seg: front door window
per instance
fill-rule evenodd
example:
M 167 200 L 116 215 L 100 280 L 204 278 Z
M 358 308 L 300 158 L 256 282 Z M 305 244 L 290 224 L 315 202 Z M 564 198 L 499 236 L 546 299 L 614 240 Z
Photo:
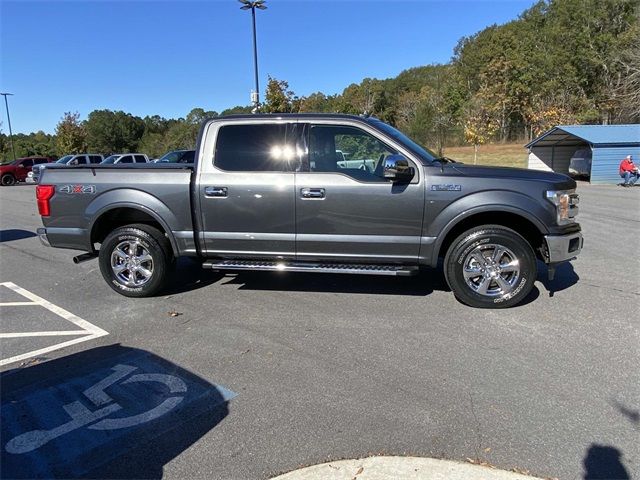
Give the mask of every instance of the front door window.
M 398 152 L 366 132 L 357 128 L 347 126 L 315 125 L 310 127 L 309 140 L 309 172 L 341 173 L 363 182 L 387 182 L 383 175 L 384 158 Z

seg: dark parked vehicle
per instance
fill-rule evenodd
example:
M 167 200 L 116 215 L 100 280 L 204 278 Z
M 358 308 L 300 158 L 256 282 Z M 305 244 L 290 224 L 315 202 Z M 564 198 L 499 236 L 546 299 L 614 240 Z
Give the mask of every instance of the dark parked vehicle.
M 169 276 L 177 256 L 188 256 L 201 260 L 205 269 L 222 270 L 412 275 L 422 267 L 436 267 L 442 258 L 446 280 L 457 298 L 471 306 L 498 308 L 516 305 L 528 296 L 537 277 L 537 258 L 547 263 L 551 276 L 556 264 L 576 258 L 582 247 L 581 229 L 575 218 L 579 210 L 575 181 L 562 174 L 518 169 L 463 165 L 440 158 L 378 119 L 343 115 L 302 114 L 298 115 L 256 115 L 221 117 L 206 121 L 201 128 L 194 166 L 172 164 L 118 166 L 98 165 L 60 169 L 55 166 L 45 169 L 37 190 L 37 203 L 45 227 L 37 231 L 44 244 L 88 252 L 73 259 L 77 262 L 98 256 L 101 273 L 112 289 L 125 296 L 142 297 L 157 294 Z
M 103 156 L 98 154 L 71 154 L 62 157 L 55 162 L 58 165 L 72 166 L 81 165 L 98 164 L 103 161 Z M 32 178 L 35 183 L 39 183 L 39 178 L 44 165 L 33 168 Z
M 156 163 L 177 163 L 190 164 L 194 163 L 195 154 L 195 150 L 175 150 L 167 153 L 158 159 L 153 162 Z
M 13 185 L 19 181 L 26 181 L 27 176 L 34 166 L 51 162 L 55 160 L 53 157 L 39 157 L 33 156 L 21 158 L 9 163 L 0 165 L 0 184 L 3 186 L 9 186 Z

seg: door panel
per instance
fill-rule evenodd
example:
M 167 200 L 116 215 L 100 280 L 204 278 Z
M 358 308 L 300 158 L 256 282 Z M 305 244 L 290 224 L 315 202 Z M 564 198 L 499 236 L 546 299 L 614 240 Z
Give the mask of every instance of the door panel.
M 201 216 L 203 243 L 207 256 L 234 258 L 280 258 L 293 259 L 295 255 L 295 182 L 290 163 L 289 153 L 294 151 L 287 146 L 288 135 L 294 139 L 293 126 L 286 124 L 224 124 L 212 133 L 216 139 L 213 151 L 213 162 L 202 167 L 198 187 Z
M 320 173 L 296 173 L 297 256 L 299 260 L 313 260 L 328 259 L 344 261 L 415 263 L 419 254 L 424 198 L 424 187 L 422 182 L 414 184 L 362 183 L 342 174 Z M 303 198 L 302 189 L 324 189 L 324 198 Z
M 202 219 L 206 253 L 210 256 L 235 257 L 243 256 L 255 258 L 274 256 L 281 258 L 294 258 L 295 252 L 294 173 L 261 172 L 243 173 L 220 172 L 202 175 L 199 194 L 201 199 Z M 208 196 L 205 192 L 206 187 L 214 187 L 220 190 L 226 187 L 226 196 Z
M 425 192 L 421 173 L 414 164 L 415 175 L 410 183 L 393 183 L 383 177 L 384 158 L 399 152 L 374 135 L 354 126 L 333 124 L 307 125 L 304 136 L 308 143 L 308 156 L 305 160 L 302 172 L 296 173 L 296 220 L 297 226 L 296 247 L 298 260 L 320 260 L 405 263 L 416 263 L 419 255 Z

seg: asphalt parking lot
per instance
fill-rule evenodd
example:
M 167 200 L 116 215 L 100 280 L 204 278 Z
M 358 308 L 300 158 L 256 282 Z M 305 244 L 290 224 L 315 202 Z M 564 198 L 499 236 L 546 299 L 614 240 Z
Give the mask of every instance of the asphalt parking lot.
M 580 184 L 580 217 L 586 245 L 578 260 L 559 269 L 553 282 L 546 281 L 544 268 L 526 304 L 506 311 L 475 310 L 458 303 L 447 289 L 440 271 L 429 271 L 416 278 L 256 273 L 225 275 L 203 271 L 194 262 L 182 261 L 171 285 L 161 297 L 131 300 L 115 293 L 102 281 L 96 260 L 75 266 L 70 259 L 76 252 L 42 247 L 34 232 L 40 224 L 32 185 L 0 188 L 0 333 L 2 405 L 2 477 L 165 478 L 240 479 L 269 477 L 304 465 L 374 454 L 430 456 L 460 460 L 477 459 L 505 469 L 518 468 L 543 477 L 596 478 L 598 472 L 624 472 L 627 478 L 640 478 L 640 189 Z

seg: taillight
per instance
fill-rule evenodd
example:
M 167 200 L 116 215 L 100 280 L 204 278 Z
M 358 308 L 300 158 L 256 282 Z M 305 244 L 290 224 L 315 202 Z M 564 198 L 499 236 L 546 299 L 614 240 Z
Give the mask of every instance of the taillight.
M 51 185 L 36 185 L 36 196 L 39 214 L 46 217 L 50 215 L 50 206 L 49 201 L 55 193 L 55 186 Z

